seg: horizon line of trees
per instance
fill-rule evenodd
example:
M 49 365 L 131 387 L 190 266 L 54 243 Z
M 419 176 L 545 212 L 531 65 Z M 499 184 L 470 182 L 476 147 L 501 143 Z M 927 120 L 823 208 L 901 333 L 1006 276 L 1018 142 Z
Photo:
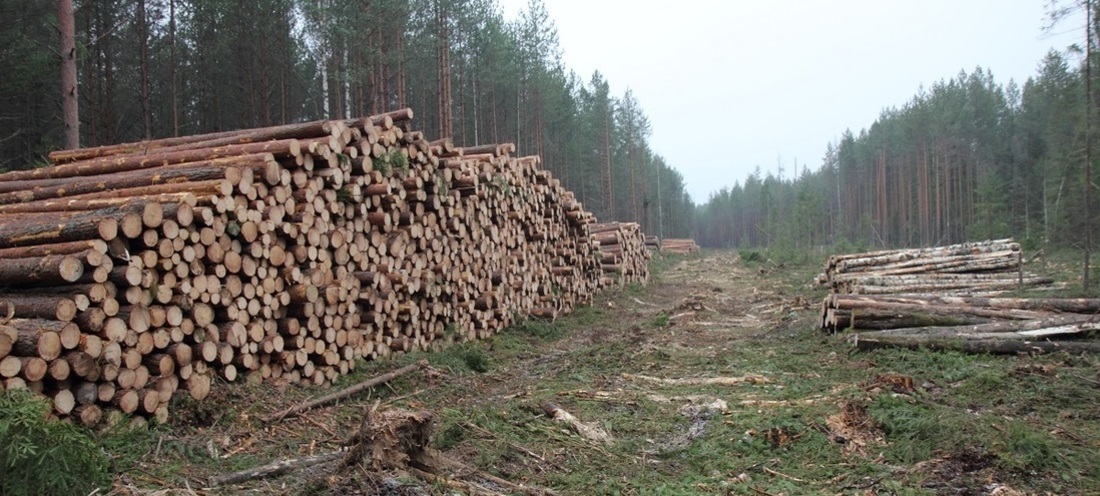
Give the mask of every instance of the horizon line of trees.
M 496 0 L 74 0 L 74 13 L 80 146 L 89 146 L 329 118 L 351 118 L 410 106 L 416 112 L 415 126 L 431 137 L 451 137 L 457 146 L 515 142 L 518 155 L 540 154 L 544 165 L 601 220 L 638 221 L 649 234 L 689 237 L 694 207 L 681 175 L 649 147 L 650 125 L 641 105 L 629 89 L 621 96 L 611 95 L 609 83 L 598 71 L 585 80 L 563 65 L 555 27 L 541 0 L 532 0 L 516 20 L 506 20 Z M 37 0 L 9 0 L 0 4 L 0 133 L 0 171 L 40 166 L 48 152 L 63 147 L 57 5 Z
M 1013 236 L 1028 246 L 1071 247 L 1085 251 L 1086 283 L 1092 232 L 1100 226 L 1089 200 L 1098 190 L 1091 144 L 1095 133 L 1097 85 L 1095 69 L 1097 25 L 1096 4 L 1083 0 L 1050 12 L 1055 19 L 1075 8 L 1089 8 L 1088 42 L 1069 51 L 1081 55 L 1077 63 L 1061 52 L 1051 51 L 1041 60 L 1036 74 L 1022 84 L 997 82 L 990 71 L 979 67 L 925 87 L 900 108 L 885 108 L 874 123 L 858 132 L 845 131 L 837 142 L 829 144 L 820 167 L 788 178 L 757 170 L 748 178 L 716 192 L 696 208 L 695 235 L 700 245 L 712 247 L 777 247 L 805 250 L 840 245 L 863 247 L 928 246 Z

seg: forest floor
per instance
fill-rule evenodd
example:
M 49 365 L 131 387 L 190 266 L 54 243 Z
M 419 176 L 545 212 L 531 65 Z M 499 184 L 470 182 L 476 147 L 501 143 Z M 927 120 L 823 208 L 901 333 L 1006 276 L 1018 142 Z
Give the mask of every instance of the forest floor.
M 822 290 L 807 285 L 821 264 L 784 265 L 743 262 L 734 251 L 683 257 L 657 257 L 653 283 L 605 291 L 591 304 L 553 322 L 531 321 L 482 342 L 459 344 L 431 354 L 412 354 L 365 364 L 337 385 L 338 389 L 425 358 L 431 367 L 401 377 L 370 392 L 281 421 L 265 423 L 260 418 L 327 391 L 313 388 L 218 384 L 206 401 L 174 403 L 170 425 L 108 431 L 100 438 L 118 470 L 110 494 L 501 494 L 524 493 L 589 494 L 998 494 L 1096 494 L 1100 486 L 1100 358 L 1089 356 L 985 356 L 905 350 L 855 351 L 843 335 L 829 336 L 816 329 Z M 335 451 L 358 431 L 369 408 L 375 419 L 387 411 L 412 410 L 433 417 L 431 451 L 438 461 L 431 485 L 413 472 L 332 463 L 237 485 L 210 488 L 210 477 L 263 464 Z M 543 412 L 549 401 L 611 439 L 591 440 Z

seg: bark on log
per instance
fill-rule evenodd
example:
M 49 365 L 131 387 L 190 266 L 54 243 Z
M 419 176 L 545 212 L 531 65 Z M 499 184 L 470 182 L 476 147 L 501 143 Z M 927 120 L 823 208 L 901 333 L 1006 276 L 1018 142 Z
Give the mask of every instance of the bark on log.
M 274 158 L 268 154 L 253 154 L 220 159 L 186 163 L 93 176 L 78 176 L 30 181 L 0 182 L 0 205 L 74 196 L 88 193 L 145 187 L 164 184 L 226 179 L 227 168 L 248 168 L 258 172 L 273 164 Z
M 971 353 L 1004 354 L 1065 352 L 1073 354 L 1100 353 L 1100 343 L 1083 341 L 1034 341 L 1012 340 L 969 340 L 947 337 L 926 338 L 910 336 L 885 336 L 861 338 L 856 341 L 857 348 L 861 350 L 871 350 L 883 348 L 925 349 L 937 351 L 957 351 Z
M 0 217 L 0 248 L 99 239 L 109 241 L 116 238 L 119 219 L 128 214 L 140 215 L 145 207 L 144 203 L 138 202 L 69 216 L 57 215 L 52 218 L 42 217 L 31 220 L 6 220 Z
M 30 284 L 51 285 L 75 282 L 80 279 L 84 272 L 84 264 L 81 260 L 81 254 L 75 254 L 67 255 L 59 254 L 33 257 L 7 259 L 0 263 L 0 285 L 11 286 Z

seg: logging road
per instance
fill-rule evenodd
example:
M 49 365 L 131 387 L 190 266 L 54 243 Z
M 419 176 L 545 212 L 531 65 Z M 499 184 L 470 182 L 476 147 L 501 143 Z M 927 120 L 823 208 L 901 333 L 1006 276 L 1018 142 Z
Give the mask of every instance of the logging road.
M 1095 395 L 1096 361 L 1063 356 L 999 357 L 902 350 L 855 351 L 841 336 L 826 336 L 818 330 L 820 291 L 809 285 L 820 263 L 784 267 L 768 262 L 744 262 L 733 252 L 709 252 L 696 256 L 654 259 L 654 281 L 648 286 L 605 289 L 591 304 L 553 322 L 529 321 L 481 341 L 457 345 L 429 354 L 413 353 L 366 364 L 334 385 L 341 389 L 427 358 L 431 367 L 395 378 L 385 385 L 280 421 L 264 422 L 262 418 L 333 390 L 292 385 L 243 384 L 214 388 L 205 402 L 179 406 L 166 431 L 158 430 L 112 454 L 131 485 L 147 491 L 202 486 L 212 477 L 281 460 L 302 459 L 331 452 L 361 427 L 363 409 L 426 411 L 435 417 L 430 447 L 450 462 L 433 474 L 351 469 L 323 463 L 280 478 L 250 481 L 224 490 L 274 494 L 452 494 L 447 488 L 480 486 L 479 495 L 523 492 L 500 481 L 572 494 L 740 494 L 848 493 L 853 489 L 893 492 L 934 491 L 957 493 L 992 484 L 1025 491 L 1077 493 L 1100 482 L 1089 467 L 1096 448 L 1080 439 L 1095 439 L 1100 430 L 1095 421 L 1066 423 L 1067 418 L 1095 418 L 1081 398 Z M 1027 438 L 1028 444 L 1003 442 L 1006 430 Z M 1060 455 L 1058 469 L 1035 452 Z M 133 494 L 119 478 L 115 494 Z

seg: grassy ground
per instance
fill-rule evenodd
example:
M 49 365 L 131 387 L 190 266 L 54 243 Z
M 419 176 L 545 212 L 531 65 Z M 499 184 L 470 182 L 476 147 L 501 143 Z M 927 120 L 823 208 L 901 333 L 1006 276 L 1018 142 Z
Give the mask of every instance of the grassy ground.
M 1095 494 L 1100 491 L 1100 359 L 1065 355 L 997 357 L 901 350 L 855 352 L 842 336 L 827 336 L 815 329 L 821 291 L 808 285 L 820 262 L 783 266 L 765 260 L 744 263 L 731 251 L 655 260 L 656 281 L 647 287 L 633 286 L 604 292 L 591 305 L 555 322 L 532 321 L 483 342 L 456 345 L 434 354 L 402 356 L 388 362 L 368 363 L 340 383 L 347 385 L 426 357 L 434 372 L 406 376 L 368 394 L 285 421 L 266 425 L 258 418 L 323 391 L 294 387 L 279 390 L 267 385 L 216 385 L 214 396 L 201 403 L 175 403 L 171 425 L 109 431 L 100 437 L 117 470 L 113 493 L 201 494 L 209 476 L 273 461 L 330 451 L 357 430 L 363 410 L 371 406 L 429 410 L 437 416 L 433 445 L 449 457 L 509 481 L 551 488 L 561 494 Z M 376 493 L 378 479 L 363 470 L 332 475 L 326 467 L 206 493 L 318 494 Z M 548 401 L 614 437 L 607 444 L 590 441 L 544 414 L 540 405 Z M 394 494 L 452 494 L 441 485 L 418 488 L 411 479 L 396 473 Z M 724 385 L 698 383 L 707 379 L 726 378 Z

